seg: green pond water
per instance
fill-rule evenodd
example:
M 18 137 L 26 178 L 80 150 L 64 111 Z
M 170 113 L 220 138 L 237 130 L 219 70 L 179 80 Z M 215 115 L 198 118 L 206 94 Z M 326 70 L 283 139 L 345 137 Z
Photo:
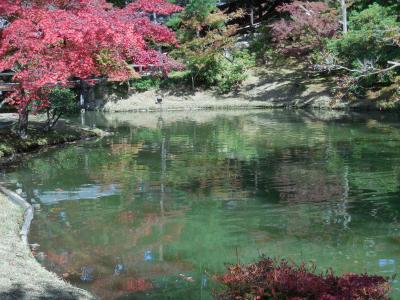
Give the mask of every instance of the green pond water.
M 400 116 L 383 114 L 339 115 L 323 113 L 260 110 L 244 112 L 236 111 L 224 112 L 218 111 L 104 114 L 86 113 L 73 121 L 115 132 L 113 136 L 73 144 L 34 155 L 19 166 L 2 175 L 14 189 L 20 189 L 29 200 L 41 204 L 33 223 L 29 242 L 41 244 L 36 257 L 46 268 L 66 277 L 72 283 L 88 290 L 104 299 L 212 299 L 213 290 L 220 288 L 213 280 L 213 275 L 224 272 L 226 263 L 252 262 L 261 254 L 317 264 L 319 271 L 331 267 L 337 272 L 366 272 L 388 276 L 398 272 L 400 259 Z M 395 280 L 393 298 L 398 300 L 400 284 Z

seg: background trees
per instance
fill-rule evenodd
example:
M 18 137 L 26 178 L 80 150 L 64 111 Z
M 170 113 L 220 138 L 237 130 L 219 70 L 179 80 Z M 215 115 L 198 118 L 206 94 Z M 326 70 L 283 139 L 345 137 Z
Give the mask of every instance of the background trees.
M 393 14 L 390 7 L 385 7 L 376 3 L 361 11 L 354 11 L 350 14 L 349 23 L 349 32 L 343 35 L 338 38 L 328 42 L 328 49 L 332 51 L 337 56 L 339 56 L 341 61 L 348 66 L 359 66 L 361 60 L 367 60 L 378 63 L 385 63 L 390 60 L 394 59 L 400 55 L 399 49 L 390 42 L 390 38 L 394 36 L 399 28 L 400 24 L 397 20 L 397 16 Z
M 393 91 L 399 80 L 400 51 L 398 40 L 400 24 L 398 18 L 399 4 L 393 1 L 348 0 L 337 0 L 333 1 L 295 1 L 277 6 L 276 11 L 281 20 L 267 23 L 261 30 L 263 34 L 257 40 L 259 50 L 263 51 L 261 58 L 267 50 L 269 61 L 274 61 L 279 54 L 306 62 L 309 68 L 337 80 L 336 95 L 340 98 L 351 96 L 362 97 L 370 90 L 377 90 L 382 87 L 394 85 Z
M 400 59 L 398 43 L 398 19 L 399 3 L 395 1 L 351 0 L 309 1 L 272 0 L 266 1 L 225 1 L 223 5 L 214 1 L 189 0 L 187 1 L 176 1 L 186 6 L 185 10 L 170 20 L 169 25 L 175 30 L 183 47 L 177 52 L 186 66 L 192 85 L 214 86 L 222 92 L 229 91 L 244 79 L 240 78 L 230 85 L 222 83 L 228 74 L 245 73 L 247 60 L 236 60 L 242 68 L 231 68 L 232 64 L 227 63 L 225 54 L 229 53 L 233 57 L 242 57 L 243 51 L 234 51 L 238 40 L 246 36 L 247 41 L 252 41 L 251 55 L 256 53 L 258 57 L 263 57 L 267 54 L 269 62 L 285 57 L 293 57 L 307 63 L 311 70 L 328 74 L 338 81 L 337 90 L 344 88 L 345 92 L 336 95 L 362 97 L 368 90 L 397 83 L 399 73 L 397 66 Z M 251 8 L 256 8 L 258 20 L 263 22 L 257 31 L 245 21 L 249 14 L 255 14 Z M 238 7 L 242 7 L 241 16 L 231 17 L 230 14 Z M 219 81 L 226 87 L 219 88 Z M 225 66 L 221 66 L 220 62 L 226 62 Z
M 400 62 L 400 49 L 398 44 L 396 44 L 396 39 L 400 25 L 394 4 L 384 6 L 377 3 L 373 3 L 363 9 L 357 9 L 363 7 L 361 1 L 352 5 L 352 9 L 349 14 L 348 23 L 348 31 L 326 42 L 326 54 L 324 64 L 331 70 L 340 70 L 345 73 L 349 77 L 344 77 L 343 85 L 352 95 L 361 96 L 365 93 L 367 89 L 374 88 L 384 85 L 396 84 L 399 73 L 398 68 L 396 71 L 396 61 Z M 349 96 L 350 95 L 346 92 L 340 94 Z
M 236 88 L 246 77 L 246 70 L 251 63 L 251 56 L 246 52 L 236 47 L 238 25 L 233 21 L 244 17 L 244 11 L 240 9 L 229 12 L 218 9 L 216 0 L 190 0 L 183 11 L 178 14 L 168 22 L 168 25 L 176 31 L 181 47 L 173 52 L 174 56 L 185 64 L 186 72 L 186 77 L 194 89 L 200 86 L 208 88 L 215 87 L 216 91 L 220 93 L 226 93 Z

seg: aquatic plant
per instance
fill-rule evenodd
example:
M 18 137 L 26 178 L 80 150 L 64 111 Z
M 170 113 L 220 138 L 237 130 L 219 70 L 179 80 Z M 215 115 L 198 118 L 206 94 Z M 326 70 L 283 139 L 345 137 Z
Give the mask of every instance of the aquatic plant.
M 323 300 L 357 300 L 378 299 L 382 300 L 389 299 L 390 286 L 388 278 L 373 275 L 348 273 L 341 276 L 336 276 L 331 269 L 324 274 L 315 274 L 315 266 L 308 267 L 303 263 L 299 265 L 285 260 L 276 260 L 269 258 L 263 257 L 257 262 L 252 264 L 246 265 L 237 264 L 228 266 L 228 271 L 223 275 L 218 277 L 217 280 L 227 286 L 227 290 L 223 293 L 217 295 L 217 299 L 279 299 L 302 300 L 310 299 Z

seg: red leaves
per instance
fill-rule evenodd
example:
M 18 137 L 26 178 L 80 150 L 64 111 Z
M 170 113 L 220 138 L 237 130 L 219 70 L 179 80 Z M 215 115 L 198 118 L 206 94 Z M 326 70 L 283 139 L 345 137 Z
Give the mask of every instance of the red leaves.
M 384 300 L 389 299 L 388 294 L 390 290 L 390 286 L 386 278 L 379 276 L 372 276 L 365 274 L 346 274 L 340 277 L 335 276 L 331 271 L 324 275 L 317 275 L 303 264 L 299 266 L 291 264 L 284 260 L 278 262 L 268 258 L 262 258 L 259 262 L 245 266 L 239 265 L 228 267 L 228 272 L 217 279 L 227 286 L 228 290 L 218 298 L 222 299 L 251 299 L 269 299 L 280 299 L 303 300 L 307 299 L 326 300 L 362 300 L 377 299 Z
M 378 276 L 372 276 L 353 274 L 346 274 L 338 279 L 338 284 L 342 291 L 343 299 L 385 299 L 383 294 L 382 294 L 385 289 L 388 290 L 389 286 L 387 282 L 384 277 Z
M 140 10 L 147 13 L 154 13 L 162 15 L 169 15 L 176 12 L 181 11 L 183 8 L 177 5 L 167 2 L 163 0 L 151 0 L 153 1 L 145 0 L 138 0 L 128 5 L 128 8 L 132 10 L 136 11 Z
M 0 16 L 8 16 L 16 14 L 21 8 L 20 3 L 21 5 L 21 1 L 19 0 L 2 0 L 4 1 L 0 2 Z
M 149 290 L 153 288 L 153 284 L 152 286 L 151 282 L 147 281 L 144 279 L 140 279 L 128 278 L 124 283 L 122 288 L 124 291 L 131 292 L 141 292 Z
M 143 12 L 155 12 L 161 14 L 168 14 L 180 10 L 180 7 L 169 3 L 163 0 L 151 0 L 134 2 L 124 9 L 114 8 L 104 0 L 31 0 L 28 5 L 23 1 L 2 0 L 0 4 L 0 15 L 7 16 L 11 24 L 1 31 L 0 58 L 0 70 L 16 69 L 13 80 L 19 83 L 21 90 L 12 94 L 10 98 L 10 102 L 22 109 L 31 102 L 29 97 L 36 102 L 41 101 L 39 95 L 43 94 L 47 87 L 57 85 L 67 85 L 69 80 L 76 78 L 86 80 L 98 76 L 105 76 L 112 80 L 122 81 L 137 75 L 127 64 L 146 64 L 160 65 L 167 71 L 176 66 L 174 61 L 147 46 L 149 41 L 165 44 L 176 45 L 177 43 L 174 33 L 163 25 L 153 23 Z
M 322 39 L 334 36 L 339 26 L 338 18 L 335 10 L 329 8 L 328 4 L 321 2 L 310 2 L 294 1 L 293 3 L 280 5 L 276 10 L 282 13 L 287 13 L 291 16 L 289 20 L 283 19 L 274 23 L 272 29 L 273 40 L 277 45 L 279 49 L 282 53 L 300 55 L 309 52 L 317 47 L 321 45 Z

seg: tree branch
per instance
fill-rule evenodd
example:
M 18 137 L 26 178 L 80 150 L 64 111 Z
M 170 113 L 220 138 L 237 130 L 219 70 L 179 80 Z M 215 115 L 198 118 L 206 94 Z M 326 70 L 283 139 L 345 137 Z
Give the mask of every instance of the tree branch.
M 351 69 L 341 65 L 335 64 L 328 65 L 327 68 L 329 71 L 336 70 L 344 70 L 349 72 L 361 74 L 359 76 L 355 77 L 357 79 L 369 76 L 378 74 L 385 73 L 396 68 L 400 67 L 400 62 L 398 61 L 388 61 L 387 63 L 392 66 L 382 69 L 375 69 L 374 71 L 370 72 L 360 69 Z M 323 69 L 323 65 L 321 69 L 322 71 Z M 320 65 L 317 67 L 321 67 Z
M 380 69 L 373 72 L 369 72 L 361 75 L 356 78 L 360 78 L 372 75 L 383 73 L 385 73 L 389 71 L 398 67 L 400 67 L 400 62 L 392 61 L 388 61 L 388 64 L 392 66 L 389 67 L 384 69 Z
M 299 4 L 299 7 L 304 10 L 307 15 L 311 15 L 315 12 L 313 11 L 308 9 L 301 4 Z

